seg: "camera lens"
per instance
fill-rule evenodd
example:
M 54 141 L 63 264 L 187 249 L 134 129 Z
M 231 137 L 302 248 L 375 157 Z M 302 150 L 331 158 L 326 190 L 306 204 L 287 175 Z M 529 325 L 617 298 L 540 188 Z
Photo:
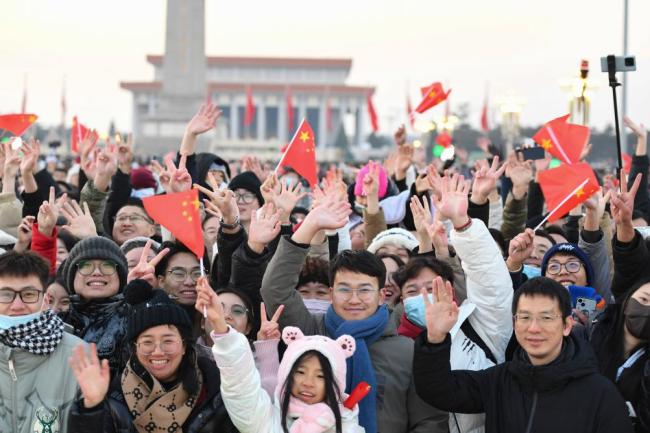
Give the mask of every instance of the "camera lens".
M 630 67 L 634 66 L 635 64 L 635 58 L 633 57 L 626 57 L 624 61 L 625 62 L 625 66 Z

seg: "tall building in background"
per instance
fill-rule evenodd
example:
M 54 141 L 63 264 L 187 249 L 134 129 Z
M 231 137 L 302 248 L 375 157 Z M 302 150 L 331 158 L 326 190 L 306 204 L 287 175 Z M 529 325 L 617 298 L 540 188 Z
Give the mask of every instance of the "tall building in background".
M 147 55 L 147 61 L 154 66 L 154 82 L 122 82 L 121 87 L 133 93 L 133 131 L 139 155 L 158 154 L 178 149 L 186 124 L 206 98 L 210 97 L 222 111 L 216 130 L 205 135 L 199 143 L 199 150 L 210 150 L 225 158 L 238 158 L 245 154 L 253 154 L 263 159 L 279 160 L 281 147 L 291 139 L 290 135 L 304 117 L 312 124 L 317 140 L 317 155 L 320 160 L 339 160 L 342 154 L 333 145 L 343 125 L 352 145 L 361 144 L 369 130 L 366 108 L 366 96 L 374 92 L 374 87 L 352 86 L 346 84 L 352 64 L 352 59 L 249 57 L 205 57 L 205 0 L 168 0 L 167 5 L 165 55 Z M 248 91 L 252 93 L 255 108 L 252 122 L 244 124 Z M 289 116 L 289 106 L 294 114 Z M 295 123 L 290 127 L 290 117 Z

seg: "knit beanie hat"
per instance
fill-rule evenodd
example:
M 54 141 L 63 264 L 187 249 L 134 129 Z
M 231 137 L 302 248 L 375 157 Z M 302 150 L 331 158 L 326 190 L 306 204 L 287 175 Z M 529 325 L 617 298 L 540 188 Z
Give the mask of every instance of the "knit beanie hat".
M 382 247 L 389 244 L 393 244 L 406 249 L 409 251 L 413 251 L 417 247 L 419 243 L 415 236 L 407 230 L 400 228 L 392 228 L 387 230 L 383 231 L 376 235 L 367 249 L 370 252 L 374 254 Z
M 79 262 L 86 260 L 109 260 L 115 263 L 120 285 L 120 290 L 125 287 L 127 281 L 128 267 L 126 259 L 124 255 L 117 244 L 111 240 L 100 236 L 96 236 L 81 240 L 73 247 L 64 263 L 64 279 L 68 292 L 74 294 L 74 280 Z
M 157 184 L 152 172 L 145 167 L 140 167 L 132 170 L 130 180 L 132 187 L 137 190 L 147 188 L 156 188 Z
M 311 351 L 317 351 L 324 355 L 328 360 L 331 366 L 334 377 L 342 393 L 345 389 L 346 385 L 346 358 L 350 357 L 354 354 L 356 347 L 356 342 L 352 336 L 345 334 L 334 340 L 328 337 L 319 335 L 305 336 L 298 327 L 288 326 L 283 329 L 282 338 L 287 347 L 278 369 L 277 378 L 278 379 L 275 393 L 276 401 L 278 401 L 289 374 L 293 366 L 300 356 L 306 352 Z
M 233 178 L 228 184 L 228 188 L 233 191 L 239 188 L 244 189 L 254 194 L 257 198 L 261 207 L 265 203 L 261 192 L 261 183 L 257 176 L 251 171 L 247 171 L 241 173 Z
M 587 285 L 590 287 L 594 280 L 594 270 L 586 253 L 578 245 L 570 243 L 560 243 L 552 246 L 545 254 L 542 260 L 541 267 L 541 275 L 545 276 L 549 260 L 555 255 L 561 253 L 567 255 L 575 256 L 577 258 L 582 262 L 586 272 Z
M 150 328 L 161 325 L 173 325 L 177 327 L 184 341 L 188 342 L 192 342 L 192 323 L 189 316 L 183 308 L 171 299 L 165 291 L 160 289 L 154 289 L 144 280 L 137 279 L 129 283 L 124 293 L 125 300 L 132 305 L 132 309 L 127 321 L 127 332 L 126 337 L 128 342 L 133 343 L 141 333 Z
M 366 196 L 366 193 L 363 189 L 363 180 L 368 173 L 370 168 L 368 163 L 357 173 L 354 191 L 355 196 Z M 385 170 L 383 166 L 379 165 L 379 172 L 378 170 L 379 178 L 378 195 L 380 200 L 386 196 L 388 186 L 388 178 Z

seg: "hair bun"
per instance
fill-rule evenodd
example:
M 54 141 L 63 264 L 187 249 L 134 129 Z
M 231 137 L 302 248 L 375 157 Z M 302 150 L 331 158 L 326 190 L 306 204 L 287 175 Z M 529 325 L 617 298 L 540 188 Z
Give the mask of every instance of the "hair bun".
M 140 279 L 136 279 L 129 282 L 124 291 L 124 297 L 127 303 L 134 305 L 140 304 L 152 299 L 154 295 L 154 291 L 151 285 L 147 281 Z

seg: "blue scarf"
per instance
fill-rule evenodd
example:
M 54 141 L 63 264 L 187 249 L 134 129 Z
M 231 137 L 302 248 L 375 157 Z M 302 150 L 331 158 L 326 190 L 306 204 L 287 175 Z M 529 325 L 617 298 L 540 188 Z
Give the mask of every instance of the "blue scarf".
M 359 404 L 359 424 L 365 429 L 366 433 L 377 433 L 376 404 L 376 392 L 377 386 L 375 374 L 368 349 L 368 347 L 382 336 L 389 319 L 389 313 L 386 305 L 381 305 L 373 315 L 363 320 L 346 321 L 337 315 L 331 305 L 326 314 L 324 321 L 329 336 L 334 339 L 346 334 L 350 335 L 356 339 L 356 349 L 354 355 L 347 359 L 346 392 L 350 393 L 359 382 L 366 381 L 371 387 L 371 391 Z

